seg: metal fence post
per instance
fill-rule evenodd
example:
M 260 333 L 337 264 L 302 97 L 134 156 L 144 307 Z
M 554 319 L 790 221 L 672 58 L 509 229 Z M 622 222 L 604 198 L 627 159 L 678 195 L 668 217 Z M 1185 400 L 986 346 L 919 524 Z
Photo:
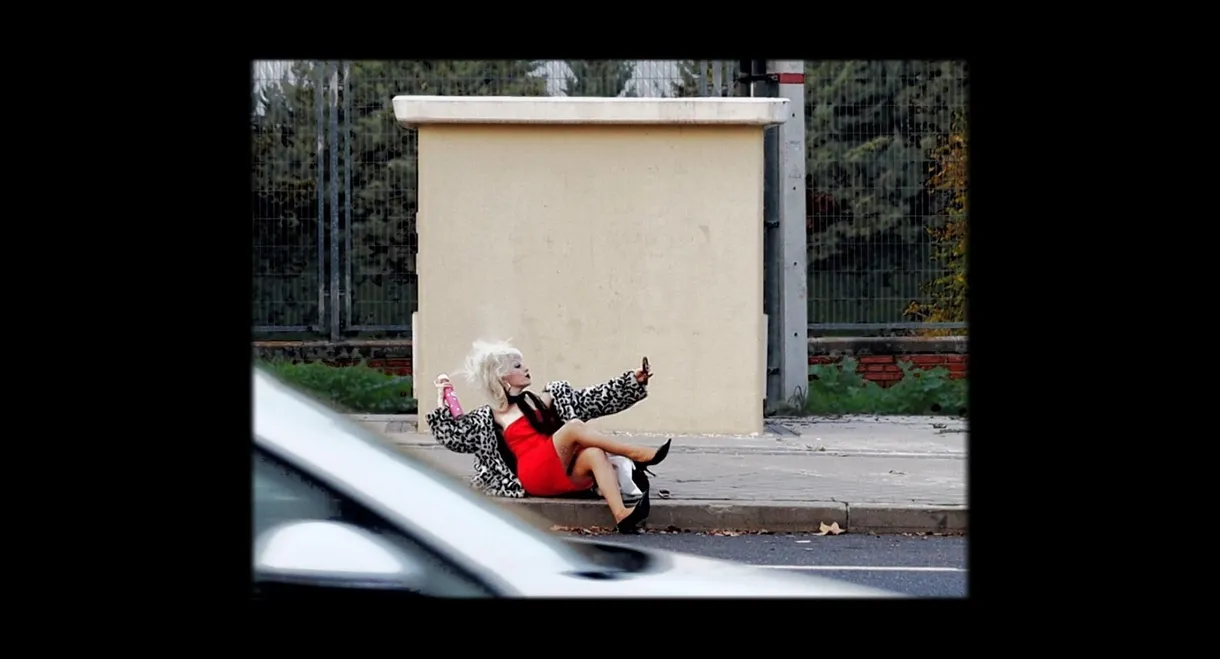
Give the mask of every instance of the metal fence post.
M 788 116 L 784 122 L 774 129 L 777 139 L 777 220 L 778 248 L 771 263 L 776 269 L 775 282 L 779 287 L 778 304 L 772 311 L 779 347 L 777 363 L 779 368 L 778 381 L 781 397 L 799 400 L 808 388 L 808 317 L 807 294 L 808 288 L 805 173 L 806 169 L 806 146 L 804 61 L 781 60 L 768 62 L 767 72 L 773 76 L 775 96 L 789 99 Z
M 324 108 L 324 96 L 325 68 L 324 63 L 315 63 L 315 98 L 317 129 L 315 180 L 317 203 L 317 223 L 318 227 L 317 248 L 318 292 L 318 322 L 315 331 L 324 332 L 326 315 L 325 238 L 325 152 L 326 142 Z
M 339 312 L 340 308 L 339 269 L 339 245 L 340 239 L 338 205 L 338 155 L 340 144 L 338 137 L 338 65 L 332 62 L 330 74 L 329 132 L 330 216 L 330 310 L 329 321 L 330 341 L 337 342 L 340 338 Z
M 741 60 L 737 62 L 737 72 L 735 77 L 734 96 L 746 98 L 753 96 L 752 90 L 753 86 L 751 80 L 753 69 L 753 60 Z
M 784 402 L 788 393 L 783 385 L 782 377 L 784 337 L 783 325 L 782 236 L 780 225 L 782 186 L 780 174 L 779 128 L 768 125 L 764 130 L 764 166 L 763 309 L 767 317 L 766 338 L 766 407 L 773 411 Z M 775 85 L 766 75 L 766 62 L 758 60 L 752 60 L 748 77 L 752 86 L 751 97 L 770 98 L 776 95 Z
M 351 311 L 352 293 L 352 250 L 351 245 L 352 231 L 352 201 L 351 194 L 352 172 L 351 115 L 351 98 L 349 82 L 350 62 L 345 62 L 343 68 L 343 139 L 345 147 L 344 164 L 344 213 L 343 217 L 344 227 L 344 280 L 343 297 L 344 321 L 349 328 L 353 324 Z

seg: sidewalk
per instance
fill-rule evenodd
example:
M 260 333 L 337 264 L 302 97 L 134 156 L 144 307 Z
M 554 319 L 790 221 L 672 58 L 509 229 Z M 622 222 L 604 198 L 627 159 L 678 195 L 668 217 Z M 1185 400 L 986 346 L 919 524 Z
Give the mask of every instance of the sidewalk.
M 683 530 L 818 531 L 821 524 L 838 523 L 839 527 L 854 533 L 964 532 L 967 528 L 966 443 L 965 422 L 953 417 L 847 417 L 831 420 L 800 418 L 768 419 L 768 433 L 756 436 L 675 436 L 669 456 L 663 464 L 652 468 L 653 510 L 647 525 L 654 528 L 676 527 Z M 423 455 L 427 460 L 463 478 L 470 474 L 474 457 L 447 451 L 427 435 L 414 432 L 414 416 L 352 415 L 364 425 L 379 432 L 406 451 Z M 612 520 L 604 502 L 525 498 L 511 503 L 528 506 L 557 525 L 573 527 L 612 526 Z M 665 436 L 610 433 L 629 442 L 650 446 L 663 444 Z M 661 489 L 670 491 L 667 499 L 658 496 Z

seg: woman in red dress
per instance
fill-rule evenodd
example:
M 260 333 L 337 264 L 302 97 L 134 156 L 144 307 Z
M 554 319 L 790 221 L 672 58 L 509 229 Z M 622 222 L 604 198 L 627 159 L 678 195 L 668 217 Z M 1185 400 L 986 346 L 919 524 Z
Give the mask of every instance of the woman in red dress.
M 580 417 L 593 418 L 625 408 L 647 395 L 645 388 L 652 373 L 647 363 L 607 384 L 574 392 L 566 382 L 551 383 L 540 396 L 525 390 L 533 383 L 521 352 L 506 343 L 491 344 L 477 342 L 466 363 L 466 374 L 488 394 L 493 404 L 461 415 L 458 419 L 471 418 L 461 430 L 443 405 L 443 391 L 452 386 L 447 378 L 437 378 L 438 408 L 427 418 L 435 436 L 453 450 L 472 449 L 464 452 L 485 453 L 479 450 L 477 419 L 486 415 L 493 424 L 496 456 L 480 456 L 481 460 L 498 456 L 517 479 L 525 493 L 532 496 L 556 496 L 590 489 L 595 483 L 612 512 L 618 530 L 632 533 L 648 514 L 647 493 L 641 503 L 629 509 L 623 502 L 616 475 L 607 455 L 620 455 L 635 461 L 637 471 L 660 463 L 668 453 L 670 440 L 657 449 L 624 444 L 590 428 Z M 552 390 L 562 396 L 559 405 Z

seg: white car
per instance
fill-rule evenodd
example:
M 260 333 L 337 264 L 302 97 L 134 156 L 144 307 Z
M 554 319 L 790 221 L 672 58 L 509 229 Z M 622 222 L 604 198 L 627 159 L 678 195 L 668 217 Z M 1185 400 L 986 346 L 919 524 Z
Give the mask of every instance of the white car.
M 890 597 L 899 595 L 811 575 L 788 573 L 688 555 L 578 539 L 565 539 L 546 530 L 546 524 L 476 491 L 455 477 L 392 449 L 374 433 L 281 382 L 263 370 L 253 370 L 253 486 L 254 566 L 252 598 L 267 601 L 349 601 L 433 597 Z

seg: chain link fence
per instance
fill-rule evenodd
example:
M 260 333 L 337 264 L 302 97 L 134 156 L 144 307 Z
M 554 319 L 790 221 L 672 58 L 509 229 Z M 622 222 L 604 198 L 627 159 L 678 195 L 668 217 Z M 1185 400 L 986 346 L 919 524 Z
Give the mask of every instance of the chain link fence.
M 262 61 L 254 63 L 252 105 L 253 324 L 256 335 L 295 338 L 408 337 L 417 294 L 416 258 L 417 132 L 397 125 L 390 101 L 395 95 L 537 95 L 675 97 L 735 95 L 736 61 L 556 61 L 506 60 L 502 61 Z M 811 331 L 867 333 L 933 327 L 911 319 L 912 303 L 929 304 L 929 284 L 946 271 L 937 261 L 933 230 L 945 224 L 945 194 L 929 190 L 934 150 L 950 136 L 954 117 L 965 110 L 965 70 L 961 64 L 916 62 L 807 62 L 809 293 Z

